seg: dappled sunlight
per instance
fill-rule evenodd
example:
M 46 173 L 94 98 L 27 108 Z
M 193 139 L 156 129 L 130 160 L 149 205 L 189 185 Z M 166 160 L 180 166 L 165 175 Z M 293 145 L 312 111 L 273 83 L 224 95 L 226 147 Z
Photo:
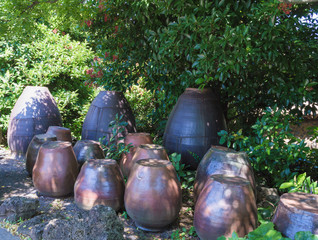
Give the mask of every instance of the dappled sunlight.
M 74 195 L 76 204 L 80 207 L 87 210 L 91 208 L 96 205 L 100 204 L 112 207 L 113 209 L 117 211 L 123 207 L 123 202 L 125 186 L 124 180 L 121 172 L 118 165 L 115 160 L 109 159 L 90 159 L 84 164 L 78 177 L 75 184 L 74 191 Z
M 22 157 L 26 152 L 28 146 L 34 135 L 45 133 L 50 125 L 62 125 L 61 117 L 55 101 L 49 91 L 47 87 L 37 87 L 27 86 L 24 90 L 11 112 L 7 135 L 8 139 L 8 144 L 14 155 L 14 157 Z
M 195 226 L 199 236 L 203 239 L 213 239 L 223 235 L 230 237 L 233 231 L 235 231 L 242 237 L 255 228 L 257 223 L 257 211 L 255 197 L 249 182 L 239 177 L 231 177 L 223 175 L 213 175 L 207 182 L 198 199 L 195 207 L 194 222 L 194 226 Z

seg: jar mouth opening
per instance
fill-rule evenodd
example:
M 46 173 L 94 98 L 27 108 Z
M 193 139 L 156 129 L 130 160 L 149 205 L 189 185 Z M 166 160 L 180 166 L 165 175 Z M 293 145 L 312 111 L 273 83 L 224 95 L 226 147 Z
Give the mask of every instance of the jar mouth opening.
M 70 142 L 66 141 L 49 141 L 51 142 L 47 142 L 42 145 L 43 148 L 48 149 L 62 149 L 67 148 L 72 146 L 72 145 Z
M 55 130 L 60 131 L 58 130 L 63 131 L 70 131 L 70 129 L 68 128 L 63 127 L 59 126 L 49 126 L 48 131 L 51 130 Z
M 164 150 L 164 147 L 160 145 L 154 144 L 143 144 L 139 146 L 140 148 L 148 150 Z
M 161 159 L 140 159 L 142 160 L 138 160 L 136 163 L 139 165 L 147 167 L 165 167 L 172 164 L 169 160 Z
M 115 165 L 118 163 L 115 160 L 111 159 L 89 159 L 87 162 L 87 164 L 96 165 L 96 166 L 111 165 Z
M 243 186 L 247 185 L 251 185 L 251 183 L 247 180 L 241 177 L 233 175 L 217 174 L 213 174 L 215 175 L 211 175 L 210 178 L 212 180 L 218 182 L 222 184 L 235 185 L 239 185 Z
M 138 133 L 128 133 L 127 136 L 150 136 L 150 133 L 140 132 Z
M 54 140 L 56 141 L 57 139 L 56 135 L 48 133 L 44 133 L 46 134 L 40 134 L 33 136 L 36 138 L 34 139 L 46 141 L 49 140 L 55 141 Z
M 210 90 L 209 88 L 198 89 L 200 88 L 187 88 L 184 90 L 188 91 L 201 92 L 211 91 Z

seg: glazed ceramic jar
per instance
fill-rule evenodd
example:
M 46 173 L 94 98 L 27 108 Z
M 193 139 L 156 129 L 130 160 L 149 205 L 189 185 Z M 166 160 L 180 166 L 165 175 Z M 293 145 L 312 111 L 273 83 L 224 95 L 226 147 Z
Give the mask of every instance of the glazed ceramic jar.
M 196 169 L 200 161 L 212 144 L 217 145 L 219 142 L 219 136 L 216 134 L 221 130 L 226 130 L 226 124 L 222 109 L 215 93 L 210 89 L 205 89 L 187 88 L 183 94 L 179 97 L 177 102 L 169 116 L 166 126 L 163 138 L 163 144 L 169 154 L 176 152 L 182 155 L 181 160 L 186 166 L 189 165 L 192 169 Z
M 165 149 L 163 146 L 155 144 L 142 144 L 137 148 L 135 153 L 131 161 L 130 160 L 129 169 L 127 164 L 126 173 L 127 175 L 125 176 L 129 177 L 131 169 L 132 169 L 134 165 L 138 160 L 145 159 L 158 159 L 169 160 L 169 158 Z
M 37 158 L 36 162 L 33 169 L 33 184 L 40 194 L 51 197 L 60 197 L 65 196 L 73 192 L 74 184 L 76 180 L 78 173 L 78 166 L 75 155 L 70 142 L 62 141 L 51 141 L 43 144 L 40 148 Z
M 89 210 L 96 205 L 103 205 L 111 207 L 116 211 L 122 209 L 124 205 L 124 197 L 125 185 L 124 181 L 123 176 L 118 165 L 116 161 L 111 159 L 91 159 L 85 162 L 76 181 L 74 188 L 74 195 L 75 203 L 81 208 L 85 210 Z
M 128 214 L 135 222 L 136 226 L 141 229 L 147 231 L 159 231 L 163 230 L 177 219 L 182 203 L 181 188 L 174 168 L 171 162 L 166 160 L 150 159 L 138 160 L 131 172 L 126 186 L 125 197 L 124 199 L 125 203 L 125 207 Z
M 296 233 L 300 231 L 308 231 L 315 235 L 318 235 L 318 195 L 314 194 L 304 193 L 284 193 L 280 198 L 280 200 L 274 216 L 272 220 L 278 230 L 282 233 L 289 238 L 294 239 Z
M 199 196 L 195 206 L 194 221 L 194 226 L 199 237 L 203 240 L 214 240 L 223 235 L 226 237 L 230 237 L 235 230 L 239 237 L 243 237 L 251 231 L 255 229 L 257 225 L 257 210 L 255 196 L 249 181 L 240 177 L 232 177 L 224 175 L 212 175 L 206 183 Z
M 151 135 L 148 133 L 128 133 L 128 134 L 125 138 L 124 143 L 126 146 L 130 144 L 133 146 L 130 148 L 128 153 L 124 153 L 121 158 L 120 165 L 122 172 L 125 177 L 128 177 L 130 170 L 132 166 L 132 159 L 136 151 L 137 147 L 138 147 L 143 144 L 151 144 L 153 143 Z
M 72 138 L 70 129 L 64 127 L 56 126 L 50 126 L 47 131 L 48 134 L 52 134 L 56 135 L 58 141 L 65 141 L 72 142 Z
M 11 158 L 24 158 L 28 147 L 34 135 L 43 134 L 47 131 L 48 127 L 52 125 L 62 126 L 62 121 L 61 116 L 56 103 L 48 88 L 44 87 L 27 86 L 20 96 L 11 112 L 7 133 L 8 145 L 12 153 Z
M 37 157 L 40 147 L 46 142 L 53 141 L 57 141 L 57 139 L 55 135 L 51 134 L 38 134 L 40 135 L 35 135 L 32 140 L 28 147 L 26 155 L 26 169 L 30 176 L 32 176 L 33 167 L 34 167 Z
M 87 160 L 92 159 L 104 159 L 105 157 L 103 150 L 99 142 L 91 140 L 80 140 L 79 142 L 78 140 L 73 148 L 76 158 L 81 169 L 82 166 Z
M 97 141 L 104 138 L 103 143 L 105 145 L 112 135 L 111 128 L 109 128 L 109 123 L 116 119 L 116 114 L 118 117 L 122 116 L 122 121 L 125 121 L 127 124 L 124 131 L 119 134 L 119 137 L 124 137 L 130 132 L 136 132 L 135 119 L 131 109 L 128 102 L 124 96 L 123 92 L 111 91 L 101 91 L 96 97 L 93 101 L 88 111 L 83 124 L 82 131 L 82 140 L 93 140 Z
M 194 197 L 196 200 L 199 195 L 209 177 L 214 174 L 223 174 L 231 176 L 238 176 L 243 178 L 249 181 L 255 193 L 256 189 L 256 183 L 254 177 L 253 170 L 250 163 L 248 156 L 245 152 L 238 152 L 234 150 L 221 146 L 212 146 L 204 156 L 199 165 L 196 174 L 194 185 Z

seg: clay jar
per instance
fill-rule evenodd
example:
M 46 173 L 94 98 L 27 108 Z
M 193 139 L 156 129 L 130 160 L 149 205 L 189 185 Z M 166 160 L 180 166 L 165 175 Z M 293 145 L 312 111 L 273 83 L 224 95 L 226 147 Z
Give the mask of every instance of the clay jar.
M 125 121 L 128 125 L 124 127 L 124 131 L 119 133 L 117 137 L 125 137 L 128 132 L 136 132 L 135 118 L 130 107 L 128 102 L 124 96 L 123 92 L 109 91 L 101 91 L 96 97 L 93 101 L 88 111 L 83 124 L 82 131 L 82 140 L 93 140 L 97 141 L 104 138 L 103 143 L 104 145 L 108 142 L 112 135 L 112 129 L 108 127 L 112 121 L 116 119 L 116 114 L 118 117 L 122 116 L 122 121 Z
M 73 192 L 74 184 L 76 180 L 78 173 L 78 166 L 75 155 L 70 142 L 62 141 L 51 141 L 43 144 L 40 148 L 36 162 L 33 169 L 33 182 L 35 187 L 41 195 L 52 197 L 60 197 L 65 196 Z
M 163 146 L 155 144 L 142 144 L 137 148 L 135 153 L 129 165 L 130 165 L 130 168 L 126 168 L 127 178 L 130 174 L 130 170 L 131 171 L 134 165 L 138 160 L 145 159 L 156 159 L 169 160 L 169 158 Z
M 30 176 L 32 176 L 33 167 L 34 167 L 37 157 L 39 150 L 42 144 L 43 144 L 46 142 L 52 141 L 56 141 L 57 139 L 55 135 L 51 134 L 38 134 L 40 135 L 35 135 L 32 140 L 28 147 L 26 155 L 26 169 Z
M 280 200 L 274 216 L 272 221 L 276 226 L 277 229 L 289 238 L 294 239 L 295 235 L 298 231 L 308 231 L 315 235 L 318 235 L 318 195 L 305 193 L 284 193 L 280 198 Z
M 77 179 L 74 188 L 74 196 L 76 204 L 81 208 L 85 210 L 89 210 L 96 205 L 105 205 L 110 207 L 117 211 L 123 208 L 124 204 L 124 197 L 125 185 L 123 177 L 119 167 L 115 160 L 109 159 L 91 159 L 85 162 Z
M 103 150 L 99 142 L 91 140 L 79 140 L 81 141 L 77 141 L 73 149 L 78 162 L 80 169 L 82 166 L 87 160 L 92 159 L 104 159 L 105 157 Z
M 128 177 L 130 169 L 131 169 L 132 165 L 132 159 L 134 154 L 135 154 L 137 147 L 138 147 L 143 144 L 152 144 L 153 142 L 152 138 L 149 133 L 129 133 L 125 138 L 124 143 L 126 146 L 130 144 L 134 147 L 130 148 L 128 153 L 122 155 L 121 162 L 120 160 L 120 165 L 122 172 L 125 177 Z
M 182 155 L 181 160 L 186 166 L 189 165 L 192 169 L 196 169 L 199 163 L 199 162 L 212 144 L 217 145 L 219 142 L 219 136 L 216 134 L 221 130 L 226 130 L 226 125 L 222 110 L 216 94 L 215 95 L 211 89 L 203 89 L 187 88 L 183 94 L 179 97 L 177 102 L 169 116 L 166 126 L 163 138 L 163 144 L 169 153 L 170 154 L 174 152 L 180 153 Z
M 72 142 L 72 138 L 70 129 L 58 126 L 50 126 L 47 131 L 48 134 L 52 134 L 56 135 L 58 141 L 65 141 Z
M 43 134 L 47 131 L 48 127 L 52 125 L 62 126 L 62 121 L 61 116 L 56 103 L 48 88 L 44 87 L 27 86 L 23 91 L 16 103 L 10 115 L 10 119 L 8 125 L 8 130 L 7 135 L 8 145 L 12 153 L 12 158 L 24 158 L 28 147 L 34 135 Z
M 126 186 L 125 197 L 124 199 L 125 203 L 125 207 L 128 214 L 135 222 L 136 226 L 141 229 L 147 231 L 160 231 L 176 220 L 181 207 L 182 200 L 180 183 L 179 182 L 174 168 L 171 162 L 166 160 L 147 159 L 137 161 L 137 162 L 132 170 Z
M 238 176 L 250 181 L 252 187 L 255 193 L 256 189 L 256 183 L 254 177 L 253 171 L 249 160 L 247 154 L 244 152 L 238 152 L 234 150 L 225 147 L 219 146 L 212 146 L 204 156 L 199 165 L 197 170 L 196 177 L 194 184 L 194 198 L 197 199 L 200 193 L 203 188 L 205 183 L 211 175 L 216 174 L 223 174 L 231 176 Z
M 226 237 L 230 237 L 235 230 L 239 237 L 243 237 L 251 231 L 255 229 L 257 225 L 257 211 L 256 202 L 253 191 L 249 182 L 245 179 L 238 177 L 231 177 L 224 175 L 212 175 L 201 192 L 195 206 L 194 221 L 194 226 L 199 237 L 203 240 L 211 239 L 215 240 L 219 237 L 223 235 Z

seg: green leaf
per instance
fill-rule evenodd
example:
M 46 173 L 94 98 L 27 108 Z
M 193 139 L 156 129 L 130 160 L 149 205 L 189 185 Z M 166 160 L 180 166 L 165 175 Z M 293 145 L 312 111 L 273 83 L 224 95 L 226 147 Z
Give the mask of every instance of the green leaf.
M 279 188 L 282 189 L 290 188 L 291 187 L 295 185 L 291 182 L 286 182 L 282 184 L 281 184 Z

